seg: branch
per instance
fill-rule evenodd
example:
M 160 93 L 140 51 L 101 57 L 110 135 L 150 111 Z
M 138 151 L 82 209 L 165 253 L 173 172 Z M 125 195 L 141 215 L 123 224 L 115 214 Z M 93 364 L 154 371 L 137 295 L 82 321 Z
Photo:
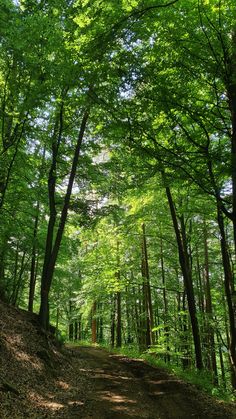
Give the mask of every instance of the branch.
M 180 0 L 173 0 L 168 3 L 156 5 L 151 6 L 147 7 L 144 9 L 137 11 L 132 12 L 127 18 L 128 20 L 131 17 L 135 16 L 140 17 L 147 13 L 151 10 L 153 10 L 161 8 L 165 8 L 170 6 L 173 5 L 179 1 Z

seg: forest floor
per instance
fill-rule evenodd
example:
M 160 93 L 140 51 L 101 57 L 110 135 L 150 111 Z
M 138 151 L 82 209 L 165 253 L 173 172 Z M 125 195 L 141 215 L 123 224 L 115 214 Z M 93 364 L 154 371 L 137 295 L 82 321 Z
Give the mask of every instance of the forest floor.
M 72 347 L 68 346 L 62 350 L 57 347 L 54 342 L 43 333 L 37 322 L 37 317 L 26 312 L 9 306 L 1 302 L 0 309 L 0 419 L 31 419 L 58 418 L 71 419 L 75 418 L 88 419 L 140 419 L 177 418 L 182 419 L 201 418 L 236 419 L 236 406 L 232 404 L 227 405 L 205 395 L 192 385 L 185 383 L 174 376 L 161 369 L 152 367 L 143 361 L 112 354 L 105 350 L 93 347 Z

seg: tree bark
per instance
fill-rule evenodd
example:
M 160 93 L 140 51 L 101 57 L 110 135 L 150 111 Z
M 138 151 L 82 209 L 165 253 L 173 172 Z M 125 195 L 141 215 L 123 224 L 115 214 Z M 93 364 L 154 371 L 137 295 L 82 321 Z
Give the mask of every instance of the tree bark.
M 217 366 L 215 348 L 215 341 L 213 323 L 212 301 L 211 294 L 209 264 L 208 240 L 207 233 L 207 226 L 205 220 L 204 221 L 203 231 L 204 235 L 204 249 L 205 257 L 204 268 L 205 290 L 205 297 L 206 305 L 205 310 L 207 317 L 207 335 L 208 345 L 211 361 L 210 365 L 213 373 L 213 383 L 218 386 Z
M 228 309 L 229 325 L 229 355 L 231 371 L 231 381 L 233 388 L 236 388 L 236 329 L 235 316 L 233 304 L 232 299 L 232 288 L 233 280 L 227 243 L 225 232 L 223 215 L 218 201 L 217 204 L 217 218 L 221 237 L 220 239 L 222 259 L 223 263 L 224 275 L 224 285 L 227 305 Z
M 169 334 L 168 315 L 168 304 L 166 292 L 166 286 L 165 273 L 164 264 L 163 245 L 163 240 L 161 235 L 160 242 L 160 249 L 161 269 L 161 273 L 163 289 L 163 294 L 164 314 L 164 323 L 165 327 L 164 332 L 165 330 L 166 344 L 166 353 L 167 351 L 166 360 L 168 362 L 170 362 L 170 353 L 169 338 Z
M 56 232 L 55 241 L 53 245 L 53 235 L 56 217 L 55 206 L 55 177 L 53 172 L 51 169 L 51 175 L 49 181 L 49 199 L 51 203 L 51 212 L 48 227 L 47 243 L 44 261 L 44 263 L 41 284 L 41 302 L 39 316 L 41 325 L 46 331 L 49 326 L 49 294 L 50 290 L 55 266 L 64 230 L 65 225 L 74 181 L 80 153 L 82 143 L 89 115 L 88 111 L 85 111 L 82 120 L 75 150 L 70 174 L 62 210 L 60 216 L 59 225 Z M 53 196 L 50 196 L 50 191 L 52 188 Z
M 91 311 L 92 319 L 92 342 L 94 345 L 97 341 L 97 317 L 96 319 L 97 304 L 95 300 L 92 307 L 92 313 Z
M 32 255 L 31 259 L 30 280 L 29 292 L 28 309 L 29 312 L 33 312 L 34 295 L 35 293 L 36 276 L 37 272 L 36 271 L 37 260 L 36 249 L 36 241 L 38 229 L 39 213 L 39 200 L 37 203 L 35 220 L 34 225 L 33 236 Z
M 110 330 L 111 334 L 110 337 L 111 343 L 111 347 L 114 348 L 115 344 L 115 321 L 116 303 L 116 299 L 113 297 L 111 301 L 111 326 Z
M 121 347 L 122 343 L 122 331 L 121 314 L 121 292 L 117 292 L 116 295 L 116 308 L 117 312 L 116 323 L 116 347 Z
M 153 313 L 152 302 L 150 282 L 149 270 L 148 259 L 147 247 L 146 234 L 146 227 L 144 223 L 142 225 L 142 266 L 143 288 L 143 294 L 144 306 L 146 317 L 146 345 L 147 347 L 151 346 L 154 342 L 154 336 L 152 330 L 154 326 Z
M 119 291 L 117 291 L 116 296 L 116 347 L 121 347 L 122 343 L 122 325 L 121 306 L 121 292 Z M 118 240 L 117 242 L 117 268 L 116 277 L 118 284 L 119 287 L 120 285 L 120 261 L 119 246 L 120 244 Z
M 178 222 L 175 208 L 171 192 L 169 187 L 167 185 L 166 189 L 166 193 L 168 201 L 173 224 L 178 248 L 179 260 L 181 268 L 188 301 L 188 307 L 191 321 L 192 331 L 194 343 L 195 352 L 196 364 L 197 369 L 202 369 L 203 367 L 201 345 L 199 328 L 196 314 L 196 310 L 192 278 L 188 256 L 186 240 L 185 226 L 182 221 L 182 231 L 180 232 L 180 230 Z M 181 232 L 182 232 L 182 238 L 181 236 Z

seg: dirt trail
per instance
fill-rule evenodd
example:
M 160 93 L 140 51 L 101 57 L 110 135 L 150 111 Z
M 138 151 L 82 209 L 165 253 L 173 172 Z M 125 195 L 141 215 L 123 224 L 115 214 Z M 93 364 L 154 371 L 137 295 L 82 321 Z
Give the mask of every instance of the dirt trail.
M 236 419 L 236 404 L 226 405 L 204 395 L 195 387 L 185 383 L 161 369 L 151 367 L 141 360 L 136 360 L 112 354 L 104 350 L 92 347 L 68 347 L 59 349 L 55 341 L 43 332 L 39 326 L 37 316 L 20 309 L 15 308 L 0 301 L 0 419 L 43 419 L 47 418 L 66 419 L 160 419 L 178 418 L 182 419 L 201 418 Z
M 152 419 L 162 419 L 177 418 L 181 419 L 202 418 L 216 418 L 221 419 L 236 418 L 235 412 L 233 413 L 232 408 L 228 409 L 214 400 L 204 395 L 193 386 L 185 383 L 173 376 L 160 369 L 151 367 L 141 360 L 136 360 L 116 355 L 110 354 L 104 350 L 90 347 L 77 347 L 69 350 L 73 353 L 73 360 L 80 376 L 87 388 L 82 401 L 78 399 L 67 412 L 67 418 L 122 419 L 130 418 L 135 419 L 147 418 Z M 59 411 L 57 417 L 61 417 Z

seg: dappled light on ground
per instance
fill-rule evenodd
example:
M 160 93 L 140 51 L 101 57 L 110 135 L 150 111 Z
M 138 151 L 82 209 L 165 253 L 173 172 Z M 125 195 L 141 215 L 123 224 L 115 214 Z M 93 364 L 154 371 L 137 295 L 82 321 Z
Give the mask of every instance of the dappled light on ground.
M 0 327 L 4 320 L 4 327 L 2 327 L 0 347 L 2 359 L 0 366 L 0 375 L 1 419 L 43 419 L 47 418 L 66 419 L 185 419 L 193 418 L 224 419 L 232 419 L 236 417 L 235 411 L 232 407 L 228 409 L 202 395 L 198 390 L 160 369 L 154 368 L 146 364 L 143 360 L 139 361 L 122 356 L 110 354 L 106 351 L 93 347 L 67 347 L 60 351 L 35 322 L 35 317 L 27 313 L 1 304 L 0 309 Z
M 64 390 L 68 390 L 70 387 L 71 386 L 67 383 L 62 381 L 58 381 L 57 383 L 58 387 L 62 388 Z
M 112 392 L 108 392 L 104 395 L 101 395 L 101 400 L 105 400 L 110 402 L 113 403 L 126 403 L 137 404 L 137 401 L 133 400 L 121 395 Z
M 31 392 L 29 395 L 29 402 L 30 402 L 38 406 L 51 411 L 55 411 L 64 408 L 64 404 L 56 402 L 57 401 L 51 400 L 50 399 L 50 398 L 53 399 L 54 397 L 53 395 L 49 396 L 51 395 L 46 396 L 48 397 L 47 399 L 38 394 L 34 392 Z

